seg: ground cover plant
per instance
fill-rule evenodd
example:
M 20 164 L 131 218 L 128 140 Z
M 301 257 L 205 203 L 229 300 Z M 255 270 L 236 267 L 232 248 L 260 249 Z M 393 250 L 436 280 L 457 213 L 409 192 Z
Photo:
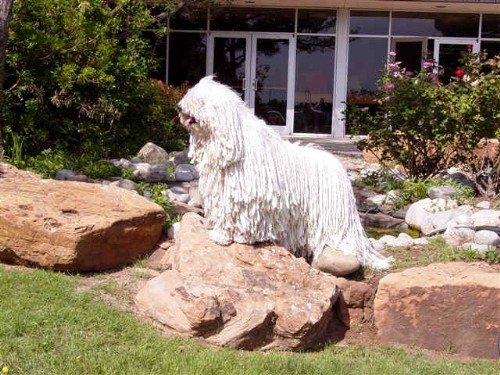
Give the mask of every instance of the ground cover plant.
M 402 349 L 377 346 L 350 345 L 342 346 L 329 345 L 316 353 L 255 353 L 208 347 L 193 340 L 178 338 L 165 338 L 150 324 L 141 322 L 128 311 L 125 304 L 119 309 L 101 299 L 103 290 L 127 300 L 120 285 L 105 280 L 106 275 L 70 275 L 41 270 L 29 270 L 12 267 L 0 266 L 0 292 L 2 296 L 2 307 L 0 311 L 0 366 L 7 366 L 10 374 L 112 374 L 123 373 L 146 374 L 378 374 L 496 374 L 500 370 L 498 362 L 482 360 L 460 360 L 446 357 L 433 359 L 416 350 L 409 353 Z M 100 286 L 84 290 L 80 287 L 93 277 L 101 281 Z

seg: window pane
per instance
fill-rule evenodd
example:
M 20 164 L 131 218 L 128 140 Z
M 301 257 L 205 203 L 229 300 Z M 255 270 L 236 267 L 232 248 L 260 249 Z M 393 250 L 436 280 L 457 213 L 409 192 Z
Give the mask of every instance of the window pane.
M 484 51 L 485 49 L 488 54 L 488 58 L 491 58 L 496 55 L 500 55 L 500 41 L 482 41 L 481 44 L 481 50 Z
M 207 10 L 193 11 L 188 12 L 187 10 L 182 9 L 177 11 L 170 20 L 170 28 L 173 30 L 207 30 Z
M 327 37 L 298 36 L 297 41 L 296 73 L 295 98 L 295 109 L 294 132 L 301 133 L 318 133 L 331 134 L 333 91 L 335 37 Z
M 479 23 L 479 14 L 462 14 L 440 13 L 422 13 L 400 12 L 393 12 L 392 35 L 413 36 L 464 37 L 478 37 Z
M 387 56 L 387 52 L 388 40 L 384 38 L 351 38 L 349 44 L 348 79 L 348 92 L 347 103 L 368 104 L 372 103 L 377 90 L 377 81 L 386 62 Z
M 482 37 L 485 38 L 500 38 L 500 14 L 485 14 L 484 16 L 483 14 L 482 31 Z
M 206 73 L 205 67 L 206 65 L 206 34 L 202 33 L 171 33 L 169 39 L 169 83 L 175 85 L 179 85 L 186 81 L 192 84 L 197 83 Z
M 380 12 L 358 11 L 351 11 L 350 16 L 350 34 L 382 35 L 387 35 L 389 30 L 389 12 Z
M 212 11 L 211 30 L 236 31 L 269 31 L 290 32 L 294 32 L 295 10 L 291 9 L 260 9 L 238 8 L 219 8 Z
M 298 10 L 298 33 L 325 33 L 334 34 L 336 25 L 336 15 L 335 11 L 311 10 Z

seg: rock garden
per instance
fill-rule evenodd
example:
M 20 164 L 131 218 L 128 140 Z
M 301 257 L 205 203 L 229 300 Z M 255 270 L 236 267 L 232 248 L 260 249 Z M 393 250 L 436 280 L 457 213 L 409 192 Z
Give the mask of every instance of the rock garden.
M 120 177 L 97 180 L 70 170 L 59 170 L 53 179 L 45 179 L 3 163 L 0 170 L 0 258 L 4 263 L 74 272 L 110 272 L 107 277 L 117 281 L 128 297 L 120 303 L 111 292 L 103 296 L 111 303 L 134 312 L 143 319 L 153 322 L 167 335 L 184 335 L 212 345 L 249 350 L 314 350 L 329 342 L 345 345 L 364 343 L 415 347 L 441 354 L 498 359 L 500 284 L 499 248 L 500 209 L 498 200 L 464 199 L 459 182 L 466 176 L 450 170 L 449 185 L 427 187 L 426 197 L 399 207 L 393 203 L 401 192 L 394 189 L 385 193 L 369 180 L 379 180 L 383 172 L 358 157 L 339 156 L 352 177 L 360 214 L 374 246 L 383 253 L 394 258 L 392 270 L 377 273 L 354 264 L 337 264 L 333 267 L 312 266 L 273 244 L 219 246 L 210 241 L 204 225 L 202 203 L 197 192 L 197 169 L 190 164 L 185 151 L 170 154 L 150 142 L 142 148 L 136 158 L 107 161 L 125 171 Z M 103 281 L 89 276 L 82 287 L 87 288 Z M 138 259 L 143 259 L 132 269 L 125 267 Z

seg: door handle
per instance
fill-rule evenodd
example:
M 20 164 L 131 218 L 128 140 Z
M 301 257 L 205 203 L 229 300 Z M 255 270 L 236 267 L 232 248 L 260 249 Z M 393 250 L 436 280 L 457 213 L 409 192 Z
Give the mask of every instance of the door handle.
M 246 89 L 246 78 L 243 78 L 242 81 L 242 90 L 245 91 Z

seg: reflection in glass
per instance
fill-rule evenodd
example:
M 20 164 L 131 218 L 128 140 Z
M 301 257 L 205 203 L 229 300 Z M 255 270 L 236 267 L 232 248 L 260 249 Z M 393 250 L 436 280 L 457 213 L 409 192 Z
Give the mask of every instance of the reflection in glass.
M 484 14 L 482 22 L 482 38 L 500 38 L 500 14 Z
M 244 98 L 244 86 L 245 72 L 246 50 L 246 38 L 230 38 L 216 37 L 214 40 L 214 73 L 216 74 L 218 81 L 228 85 L 240 93 L 243 100 Z
M 173 30 L 207 30 L 207 10 L 189 11 L 185 8 L 181 8 L 180 10 L 176 12 L 170 19 L 170 28 Z
M 336 25 L 336 14 L 334 10 L 307 10 L 299 9 L 298 14 L 298 33 L 317 33 L 334 34 Z
M 481 44 L 481 51 L 486 51 L 488 55 L 488 58 L 491 58 L 496 55 L 500 55 L 500 41 L 482 41 Z
M 348 77 L 348 95 L 347 99 L 348 103 L 365 104 L 372 104 L 377 90 L 377 81 L 380 76 L 386 62 L 387 54 L 387 46 L 388 40 L 385 38 L 351 38 L 349 44 Z
M 173 32 L 169 34 L 169 83 L 175 85 L 180 85 L 187 80 L 191 84 L 197 83 L 206 73 L 205 67 L 206 63 L 206 45 L 207 35 L 204 33 L 181 33 Z
M 295 99 L 294 132 L 299 133 L 316 133 L 331 134 L 333 99 L 333 89 L 335 38 L 331 37 L 297 36 L 297 43 L 296 72 Z
M 273 125 L 286 126 L 286 120 L 287 95 L 288 77 L 288 65 L 289 43 L 288 39 L 257 39 L 256 52 L 256 79 L 254 88 L 255 90 L 255 115 L 265 120 L 268 125 Z
M 395 42 L 396 61 L 401 62 L 400 67 L 405 68 L 407 72 L 416 72 L 420 70 L 422 65 L 424 54 L 424 41 L 407 41 L 401 40 Z
M 392 35 L 411 36 L 427 36 L 450 37 L 478 37 L 479 23 L 479 14 L 432 13 L 418 12 L 394 12 L 392 20 Z
M 361 35 L 359 34 L 370 35 L 387 35 L 389 30 L 389 12 L 356 11 L 350 11 L 350 34 L 354 34 Z
M 236 31 L 255 31 L 294 32 L 295 10 L 291 9 L 263 9 L 241 8 L 218 8 L 213 10 L 211 17 L 211 30 Z

